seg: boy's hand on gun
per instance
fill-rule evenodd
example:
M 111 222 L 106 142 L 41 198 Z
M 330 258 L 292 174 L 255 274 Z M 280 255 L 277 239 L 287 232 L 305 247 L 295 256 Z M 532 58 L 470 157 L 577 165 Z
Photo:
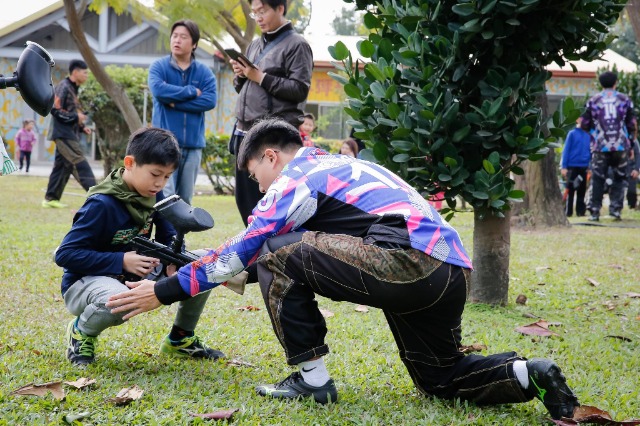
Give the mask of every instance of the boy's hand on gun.
M 139 254 L 134 251 L 124 253 L 123 265 L 123 269 L 128 272 L 136 275 L 142 277 L 146 276 L 153 271 L 156 266 L 160 264 L 160 260 L 156 258 L 152 257 L 144 256 Z

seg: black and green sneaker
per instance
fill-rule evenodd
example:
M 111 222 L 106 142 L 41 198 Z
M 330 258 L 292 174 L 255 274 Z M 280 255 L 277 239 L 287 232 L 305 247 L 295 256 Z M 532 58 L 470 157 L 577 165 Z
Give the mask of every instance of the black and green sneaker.
M 167 335 L 161 345 L 160 352 L 171 356 L 187 358 L 199 358 L 215 360 L 226 357 L 224 353 L 218 350 L 212 349 L 202 342 L 200 340 L 195 334 L 194 336 L 186 337 L 178 341 L 171 341 Z
M 262 396 L 285 399 L 294 399 L 312 396 L 316 402 L 323 404 L 337 402 L 338 398 L 337 390 L 334 382 L 331 378 L 323 385 L 318 387 L 307 384 L 299 372 L 294 372 L 284 380 L 273 385 L 261 385 L 256 387 L 257 393 Z
M 526 362 L 529 379 L 529 386 L 527 390 L 530 394 L 541 400 L 551 415 L 553 419 L 558 420 L 564 417 L 569 418 L 573 418 L 574 409 L 580 405 L 577 398 L 566 382 L 566 380 L 560 369 L 553 361 L 542 358 L 532 358 Z
M 94 362 L 95 358 L 95 351 L 97 343 L 97 337 L 90 336 L 82 332 L 75 327 L 76 319 L 73 319 L 67 327 L 66 336 L 67 343 L 66 356 L 73 365 L 80 366 L 84 366 Z

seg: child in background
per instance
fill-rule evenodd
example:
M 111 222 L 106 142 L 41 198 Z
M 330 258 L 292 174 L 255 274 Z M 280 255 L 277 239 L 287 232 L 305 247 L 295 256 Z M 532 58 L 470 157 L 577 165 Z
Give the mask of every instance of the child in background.
M 304 121 L 299 127 L 300 135 L 303 142 L 303 146 L 308 147 L 315 147 L 315 145 L 311 139 L 311 134 L 315 129 L 315 116 L 311 113 L 306 113 L 303 115 Z
M 349 156 L 355 158 L 357 158 L 358 154 L 359 151 L 358 146 L 356 141 L 350 138 L 344 140 L 339 152 L 340 154 Z
M 566 180 L 567 195 L 565 211 L 567 217 L 573 216 L 574 197 L 575 195 L 575 205 L 576 215 L 580 217 L 585 215 L 587 208 L 585 202 L 585 197 L 587 186 L 587 171 L 591 157 L 590 147 L 591 135 L 581 128 L 581 118 L 578 118 L 576 128 L 568 133 L 562 153 L 562 164 L 561 175 Z
M 105 180 L 89 190 L 87 199 L 74 217 L 72 227 L 55 253 L 55 262 L 64 269 L 61 288 L 66 307 L 76 317 L 68 324 L 66 338 L 66 356 L 72 364 L 81 366 L 94 362 L 97 338 L 105 329 L 122 324 L 124 314 L 112 314 L 105 304 L 110 296 L 129 289 L 124 281 L 136 281 L 157 272 L 160 262 L 157 258 L 138 254 L 131 248 L 131 240 L 138 235 L 150 237 L 151 229 L 155 227 L 155 240 L 165 245 L 170 243 L 176 231 L 169 222 L 153 214 L 155 204 L 164 198 L 162 190 L 180 163 L 181 153 L 177 140 L 170 131 L 152 127 L 139 129 L 130 136 L 123 167 L 113 171 Z M 225 357 L 222 352 L 210 348 L 200 341 L 194 330 L 210 293 L 204 293 L 196 297 L 180 302 L 171 332 L 161 344 L 161 352 L 171 356 L 186 358 L 215 359 Z
M 35 124 L 33 120 L 23 120 L 23 126 L 16 134 L 15 141 L 20 152 L 19 157 L 19 170 L 22 170 L 24 163 L 26 163 L 26 172 L 29 173 L 31 155 L 33 147 L 37 140 L 36 134 L 33 131 Z

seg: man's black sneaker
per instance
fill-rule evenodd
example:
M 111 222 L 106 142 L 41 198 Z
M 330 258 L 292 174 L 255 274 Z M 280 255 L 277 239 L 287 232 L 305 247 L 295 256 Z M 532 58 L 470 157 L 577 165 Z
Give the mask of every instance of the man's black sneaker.
M 616 211 L 617 212 L 610 212 L 610 216 L 615 220 L 613 221 L 622 221 L 620 212 Z
M 593 214 L 587 219 L 590 221 L 599 221 L 599 215 L 595 215 Z
M 79 330 L 75 327 L 76 319 L 73 319 L 68 325 L 66 333 L 67 347 L 66 352 L 66 356 L 73 365 L 80 366 L 84 366 L 94 362 L 95 358 L 95 350 L 97 343 L 97 337 L 89 336 Z
M 337 402 L 338 397 L 336 387 L 334 382 L 331 378 L 323 385 L 319 387 L 312 386 L 306 383 L 299 372 L 294 372 L 284 380 L 274 385 L 262 385 L 255 387 L 258 394 L 262 396 L 269 396 L 274 398 L 293 399 L 312 396 L 316 402 L 323 404 L 333 402 Z
M 553 419 L 558 420 L 562 417 L 573 418 L 574 409 L 580 405 L 576 396 L 566 383 L 566 380 L 559 367 L 551 360 L 540 358 L 534 358 L 527 361 L 526 365 L 530 382 L 527 390 L 529 394 L 534 396 L 541 400 L 551 415 Z
M 160 352 L 174 357 L 191 358 L 202 358 L 206 359 L 217 360 L 220 358 L 225 358 L 225 354 L 221 351 L 210 348 L 195 335 L 193 336 L 185 337 L 178 341 L 171 341 L 167 335 L 161 345 Z

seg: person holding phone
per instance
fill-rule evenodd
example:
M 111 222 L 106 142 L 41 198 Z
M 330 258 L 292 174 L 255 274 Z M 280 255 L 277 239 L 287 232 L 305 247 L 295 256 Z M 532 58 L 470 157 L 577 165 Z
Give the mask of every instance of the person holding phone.
M 235 110 L 237 121 L 230 145 L 232 153 L 237 153 L 245 133 L 257 122 L 266 117 L 278 117 L 297 128 L 302 122 L 307 98 L 311 82 L 313 59 L 311 48 L 305 39 L 295 32 L 290 21 L 286 19 L 287 0 L 251 0 L 251 16 L 262 30 L 262 35 L 251 43 L 244 56 L 252 63 L 245 62 L 242 57 L 230 61 L 234 72 L 234 87 L 239 96 Z M 252 210 L 262 197 L 257 184 L 250 179 L 246 171 L 239 170 L 236 166 L 235 178 L 236 186 L 235 196 L 237 205 L 243 221 L 246 225 Z

